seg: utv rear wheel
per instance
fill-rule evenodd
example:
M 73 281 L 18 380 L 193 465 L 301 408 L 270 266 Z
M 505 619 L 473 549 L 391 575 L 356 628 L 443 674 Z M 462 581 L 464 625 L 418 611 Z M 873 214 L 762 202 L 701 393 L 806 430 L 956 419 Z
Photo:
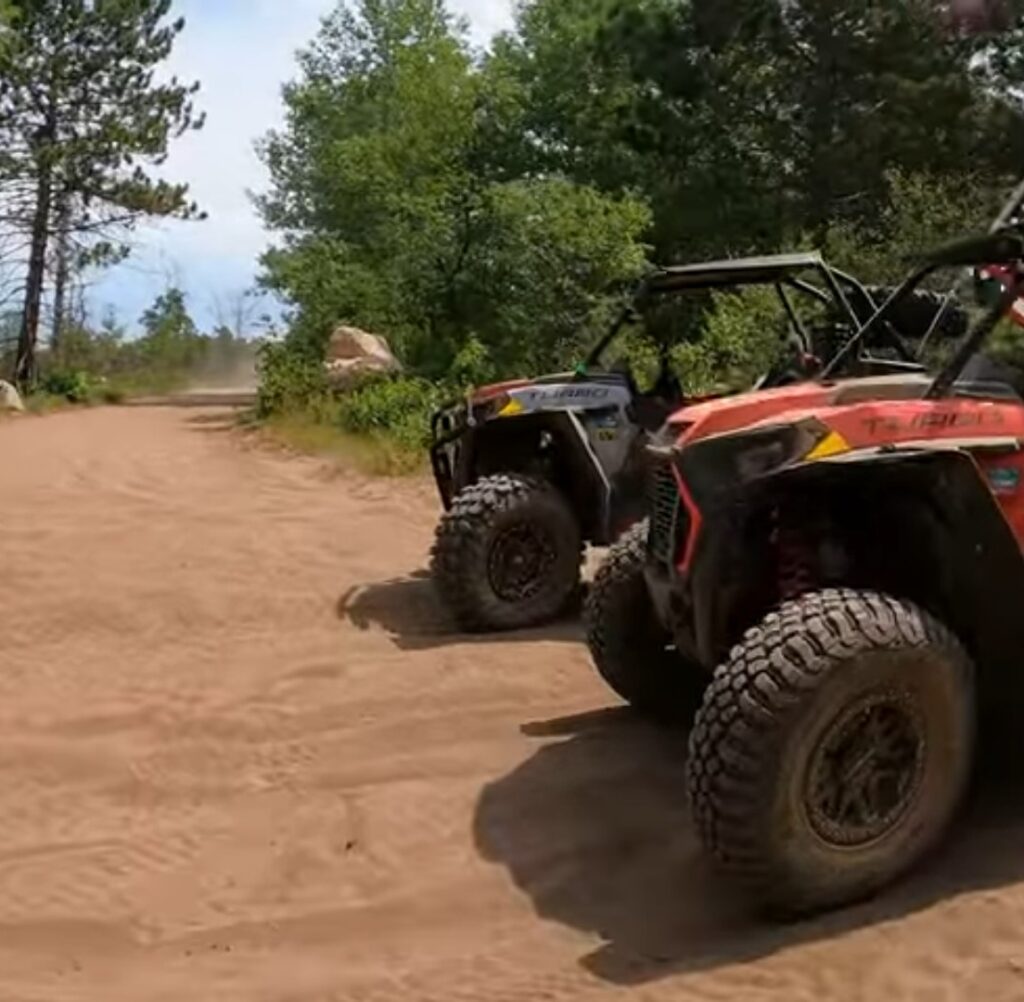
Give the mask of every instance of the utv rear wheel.
M 578 595 L 582 554 L 581 530 L 569 503 L 557 489 L 543 480 L 512 475 L 501 475 L 484 478 L 461 492 L 439 526 L 433 553 L 432 574 L 441 598 L 463 630 L 476 632 L 517 629 L 538 625 L 559 616 Z
M 644 521 L 634 526 L 612 546 L 591 587 L 585 608 L 587 641 L 596 669 L 610 688 L 637 710 L 654 718 L 690 724 L 700 705 L 709 677 L 697 666 L 689 663 L 671 647 L 671 635 L 658 619 L 644 580 L 648 523 Z
M 871 592 L 823 591 L 786 604 L 751 631 L 715 674 L 691 737 L 688 781 L 694 814 L 702 839 L 726 869 L 747 884 L 760 904 L 791 915 L 835 907 L 867 896 L 912 867 L 944 834 L 962 797 L 971 769 L 975 734 L 974 668 L 960 644 L 941 623 L 911 604 Z

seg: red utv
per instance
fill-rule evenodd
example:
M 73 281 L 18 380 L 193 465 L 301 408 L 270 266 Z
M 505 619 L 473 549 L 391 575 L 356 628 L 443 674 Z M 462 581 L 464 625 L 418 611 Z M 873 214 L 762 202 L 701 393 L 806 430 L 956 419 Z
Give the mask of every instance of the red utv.
M 643 711 L 693 722 L 687 771 L 693 810 L 702 839 L 727 871 L 744 881 L 758 902 L 793 914 L 834 906 L 867 895 L 902 873 L 940 838 L 953 816 L 970 777 L 978 716 L 1007 707 L 1024 645 L 1024 559 L 1024 403 L 1014 387 L 986 370 L 979 350 L 1024 291 L 1023 185 L 989 234 L 934 251 L 815 381 L 705 403 L 676 412 L 653 447 L 649 518 L 614 546 L 587 600 L 588 641 L 599 672 L 619 694 Z M 939 268 L 975 268 L 982 265 L 1007 265 L 1011 278 L 935 375 L 920 365 L 887 363 L 884 371 L 860 353 L 872 329 Z

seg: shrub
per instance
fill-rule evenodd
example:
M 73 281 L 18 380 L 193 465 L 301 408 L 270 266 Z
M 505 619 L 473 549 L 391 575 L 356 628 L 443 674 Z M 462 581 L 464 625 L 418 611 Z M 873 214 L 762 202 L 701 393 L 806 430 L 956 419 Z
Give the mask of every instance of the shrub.
M 258 411 L 261 416 L 304 410 L 327 397 L 329 392 L 325 371 L 321 361 L 312 350 L 281 341 L 277 342 L 266 342 L 260 347 L 258 355 L 259 390 Z
M 673 352 L 673 362 L 686 390 L 691 393 L 720 392 L 734 392 L 749 389 L 757 379 L 767 371 L 779 356 L 787 322 L 782 305 L 773 289 L 765 287 L 752 287 L 739 292 L 721 292 L 713 295 L 713 308 L 706 316 L 700 341 L 678 345 Z
M 62 398 L 72 403 L 89 403 L 96 397 L 99 387 L 87 373 L 80 370 L 55 370 L 46 375 L 40 382 L 39 390 L 44 394 Z
M 496 377 L 496 370 L 490 352 L 477 336 L 472 335 L 457 354 L 452 364 L 449 377 L 456 386 L 478 386 L 493 382 Z
M 430 438 L 430 417 L 439 405 L 444 395 L 443 390 L 426 380 L 410 377 L 374 381 L 341 398 L 338 404 L 338 420 L 344 429 L 353 433 L 369 435 L 385 435 L 401 446 L 410 449 L 426 448 Z

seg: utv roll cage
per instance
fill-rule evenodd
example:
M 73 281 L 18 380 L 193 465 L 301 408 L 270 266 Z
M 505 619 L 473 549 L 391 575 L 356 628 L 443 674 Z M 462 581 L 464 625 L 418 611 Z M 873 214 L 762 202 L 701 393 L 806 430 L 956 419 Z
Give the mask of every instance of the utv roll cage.
M 812 340 L 795 307 L 791 294 L 798 293 L 832 309 L 838 320 L 856 332 L 877 313 L 878 306 L 867 288 L 855 278 L 831 266 L 815 251 L 706 262 L 655 268 L 630 291 L 625 305 L 609 328 L 572 373 L 564 376 L 565 380 L 582 380 L 601 367 L 603 356 L 628 326 L 639 321 L 644 308 L 656 298 L 678 294 L 739 290 L 746 287 L 773 285 L 785 312 L 790 329 L 808 355 L 812 355 Z M 461 435 L 463 428 L 444 428 L 445 415 L 464 401 L 452 399 L 443 403 L 432 417 L 431 434 L 435 447 L 444 445 Z M 903 362 L 913 363 L 914 357 L 888 322 L 878 322 L 877 329 Z M 937 313 L 935 324 L 942 318 Z
M 865 325 L 872 321 L 870 331 L 879 333 L 881 342 L 895 351 L 901 361 L 912 364 L 917 360 L 887 320 L 891 313 L 883 315 L 867 287 L 852 276 L 832 266 L 816 251 L 713 261 L 658 268 L 641 281 L 608 332 L 594 347 L 577 371 L 581 376 L 599 365 L 605 352 L 628 325 L 637 322 L 642 310 L 655 298 L 676 294 L 737 290 L 757 286 L 773 286 L 792 330 L 806 353 L 812 354 L 812 338 L 795 309 L 791 293 L 799 293 L 831 308 L 840 320 L 859 333 L 868 333 Z M 852 340 L 844 348 L 844 360 L 855 347 Z M 933 328 L 942 319 L 940 310 L 935 317 Z M 866 342 L 862 339 L 856 343 L 863 348 Z
M 925 395 L 925 400 L 944 397 L 959 379 L 970 360 L 979 351 L 1016 300 L 1024 294 L 1024 217 L 1024 181 L 1021 181 L 1001 210 L 988 233 L 961 238 L 926 252 L 920 256 L 915 269 L 830 361 L 822 374 L 821 379 L 833 377 L 853 352 L 860 350 L 870 333 L 886 323 L 901 301 L 910 295 L 930 276 L 946 268 L 976 269 L 983 266 L 1004 265 L 1013 266 L 1013 278 L 1000 297 L 968 331 L 949 360 L 937 374 Z

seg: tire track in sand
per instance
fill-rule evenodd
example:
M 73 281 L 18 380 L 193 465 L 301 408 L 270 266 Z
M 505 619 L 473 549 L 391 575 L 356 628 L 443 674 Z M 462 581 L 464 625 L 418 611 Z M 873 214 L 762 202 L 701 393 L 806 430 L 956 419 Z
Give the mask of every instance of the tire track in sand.
M 430 484 L 377 482 L 254 448 L 229 430 L 224 411 L 139 407 L 12 421 L 0 425 L 0 819 L 0 999 L 123 1002 L 192 998 L 222 1002 L 602 1002 L 627 996 L 644 1000 L 768 1000 L 1021 998 L 1024 967 L 1024 865 L 1017 862 L 1023 825 L 1012 794 L 980 807 L 960 840 L 923 875 L 877 903 L 794 928 L 767 928 L 744 918 L 699 855 L 681 793 L 679 741 L 622 717 L 591 673 L 573 623 L 521 636 L 451 637 L 422 573 L 438 507 Z

